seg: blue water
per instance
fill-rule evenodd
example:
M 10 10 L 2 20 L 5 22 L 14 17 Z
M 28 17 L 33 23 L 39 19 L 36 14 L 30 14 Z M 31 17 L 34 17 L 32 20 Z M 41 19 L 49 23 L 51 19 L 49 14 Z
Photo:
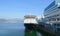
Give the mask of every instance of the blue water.
M 24 26 L 21 22 L 20 24 L 16 24 L 8 23 L 9 24 L 0 23 L 0 36 L 24 36 Z

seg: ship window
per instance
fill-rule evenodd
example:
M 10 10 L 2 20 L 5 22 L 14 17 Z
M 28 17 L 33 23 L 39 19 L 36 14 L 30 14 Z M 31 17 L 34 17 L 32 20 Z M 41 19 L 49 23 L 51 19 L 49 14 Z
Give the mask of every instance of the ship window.
M 56 26 L 56 24 L 53 25 Z
M 54 23 L 54 26 L 60 26 L 60 23 Z
M 58 18 L 57 18 L 58 22 L 60 19 Z
M 59 16 L 58 14 L 57 16 Z
M 60 32 L 60 28 L 58 28 L 58 32 Z
M 60 23 L 57 23 L 57 26 L 60 26 Z
M 57 8 L 60 9 L 60 7 Z

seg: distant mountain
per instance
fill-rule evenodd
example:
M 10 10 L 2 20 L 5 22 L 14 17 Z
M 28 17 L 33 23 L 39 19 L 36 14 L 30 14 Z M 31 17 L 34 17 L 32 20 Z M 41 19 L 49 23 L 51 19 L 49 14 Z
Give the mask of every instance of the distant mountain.
M 0 23 L 23 23 L 23 19 L 0 19 Z

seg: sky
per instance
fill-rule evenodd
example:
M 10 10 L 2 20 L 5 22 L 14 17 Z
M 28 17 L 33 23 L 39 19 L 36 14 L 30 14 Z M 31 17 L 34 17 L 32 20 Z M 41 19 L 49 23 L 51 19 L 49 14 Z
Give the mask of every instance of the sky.
M 24 16 L 29 14 L 30 12 L 33 16 L 34 15 L 38 16 L 43 15 L 44 9 L 54 0 L 0 0 L 0 18 L 10 19 L 15 18 L 23 18 Z

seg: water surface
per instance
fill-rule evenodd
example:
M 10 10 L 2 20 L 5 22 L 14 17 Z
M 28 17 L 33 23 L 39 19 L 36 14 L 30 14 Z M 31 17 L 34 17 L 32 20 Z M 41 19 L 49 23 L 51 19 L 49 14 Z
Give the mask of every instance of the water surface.
M 26 33 L 25 28 L 23 23 L 18 24 L 14 23 L 0 23 L 0 36 L 25 36 Z M 36 34 L 39 36 L 41 36 L 41 34 L 37 32 Z
M 5 23 L 0 23 L 0 36 L 24 36 L 24 27 L 22 23 L 18 24 L 14 24 L 16 23 L 12 24 L 13 23 L 6 24 L 7 23 L 3 24 Z

